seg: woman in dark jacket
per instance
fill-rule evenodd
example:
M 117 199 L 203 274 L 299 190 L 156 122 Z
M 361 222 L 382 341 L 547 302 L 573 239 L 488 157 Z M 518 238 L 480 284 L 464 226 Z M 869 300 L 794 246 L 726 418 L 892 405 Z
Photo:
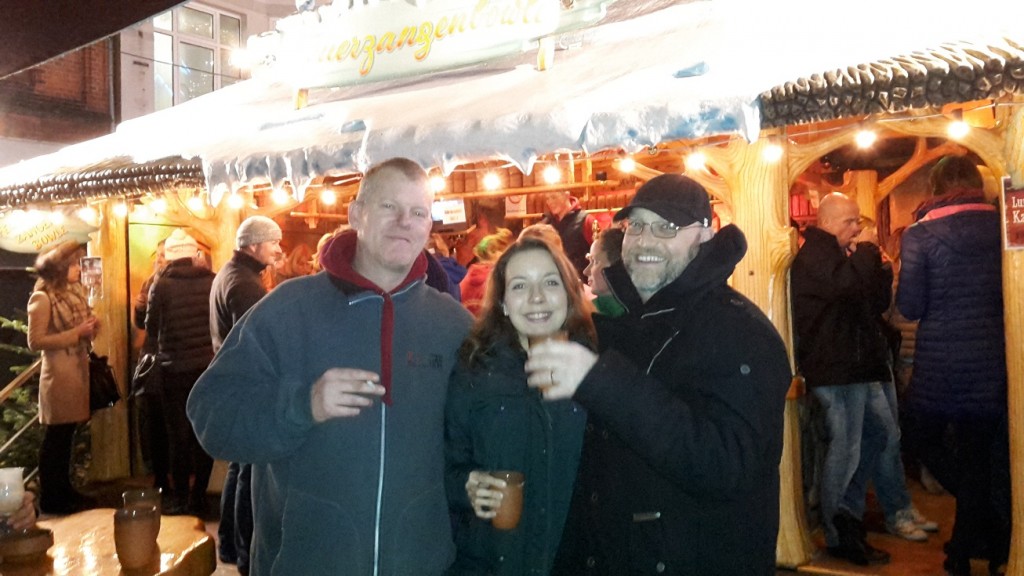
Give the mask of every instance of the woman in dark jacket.
M 947 157 L 937 163 L 931 174 L 934 197 L 915 212 L 919 220 L 907 229 L 902 239 L 900 276 L 895 305 L 909 320 L 919 320 L 911 381 L 908 391 L 908 425 L 904 444 L 912 455 L 918 456 L 940 483 L 957 497 L 954 531 L 947 547 L 946 572 L 955 576 L 970 575 L 970 558 L 983 549 L 994 575 L 1008 558 L 1011 532 L 1007 394 L 1006 348 L 1003 316 L 1000 214 L 996 208 L 984 200 L 981 175 L 968 157 Z M 949 451 L 944 440 L 951 431 L 955 449 Z
M 212 469 L 213 459 L 203 451 L 186 416 L 186 400 L 193 386 L 213 358 L 213 351 L 209 320 L 210 298 L 214 273 L 203 265 L 197 241 L 181 229 L 177 229 L 165 240 L 165 255 L 167 263 L 151 287 L 145 323 L 148 339 L 156 343 L 161 385 L 160 392 L 170 450 L 172 489 L 165 510 L 168 514 L 190 513 L 202 516 L 206 507 L 205 493 Z M 189 479 L 193 473 L 194 481 L 190 490 Z
M 450 502 L 457 517 L 456 540 L 458 556 L 449 573 L 518 576 L 548 574 L 560 540 L 578 464 L 585 421 L 584 411 L 571 400 L 545 401 L 540 392 L 527 386 L 524 368 L 530 341 L 562 335 L 593 348 L 595 340 L 590 303 L 584 300 L 581 283 L 568 259 L 556 248 L 536 237 L 517 240 L 496 262 L 487 287 L 481 315 L 460 351 L 460 362 L 452 378 L 446 411 L 446 483 Z M 502 532 L 491 525 L 504 483 L 488 473 L 495 470 L 522 471 L 525 477 L 522 519 L 514 529 Z

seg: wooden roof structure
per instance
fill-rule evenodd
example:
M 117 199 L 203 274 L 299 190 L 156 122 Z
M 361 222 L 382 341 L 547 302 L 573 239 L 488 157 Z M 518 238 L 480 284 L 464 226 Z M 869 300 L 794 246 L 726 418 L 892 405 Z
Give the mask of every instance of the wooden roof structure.
M 765 128 L 785 126 L 874 114 L 896 113 L 916 109 L 939 108 L 947 104 L 988 99 L 997 99 L 1005 95 L 1024 92 L 1024 44 L 1005 37 L 1002 43 L 982 46 L 966 42 L 945 44 L 934 50 L 919 51 L 880 60 L 821 72 L 787 82 L 761 94 L 759 100 Z
M 996 100 L 1024 92 L 1024 36 L 1012 38 L 1003 36 L 985 43 L 954 42 L 836 68 L 817 69 L 760 92 L 755 86 L 746 102 L 741 95 L 729 99 L 727 92 L 715 92 L 728 102 L 697 100 L 683 113 L 673 109 L 664 117 L 653 116 L 665 110 L 663 101 L 689 97 L 688 91 L 672 92 L 669 96 L 652 94 L 654 105 L 622 111 L 621 117 L 609 118 L 619 112 L 595 108 L 582 138 L 598 132 L 602 138 L 595 144 L 582 140 L 589 154 L 624 140 L 623 148 L 633 151 L 665 141 L 700 142 L 731 131 L 755 139 L 760 129 L 779 128 L 832 120 L 941 109 L 944 105 L 981 100 Z M 83 167 L 62 164 L 0 180 L 0 210 L 37 203 L 58 203 L 116 196 L 129 198 L 178 186 L 213 187 L 214 183 L 242 184 L 256 170 L 278 172 L 267 177 L 275 186 L 299 163 L 322 175 L 333 166 L 355 174 L 351 159 L 363 156 L 370 127 L 357 120 L 340 127 L 323 123 L 352 101 L 350 93 L 338 101 L 323 100 L 324 112 L 313 111 L 294 125 L 281 124 L 298 149 L 260 151 L 261 143 L 245 134 L 212 142 L 227 159 L 198 157 L 197 146 L 187 151 L 165 146 L 158 155 L 134 161 L 124 143 L 132 139 L 117 133 L 97 140 L 121 142 L 120 155 Z M 704 6 L 683 0 L 650 0 L 636 4 L 621 2 L 610 6 L 608 20 L 625 25 L 637 12 L 649 17 L 673 4 L 689 4 L 695 14 Z M 560 146 L 573 142 L 575 126 L 564 127 L 553 121 L 533 129 L 550 134 L 530 142 L 514 142 L 524 148 Z M 377 146 L 404 155 L 427 146 L 414 126 L 405 131 L 392 125 L 389 130 L 391 140 Z M 701 53 L 701 43 L 720 32 L 710 33 L 699 23 L 682 37 L 696 44 L 679 50 Z M 399 89 L 388 86 L 366 89 L 360 94 L 388 93 L 421 88 L 417 80 L 401 81 Z M 551 116 L 521 114 L 526 125 L 577 113 L 558 108 Z M 345 141 L 335 141 L 316 151 L 317 139 L 353 129 Z M 772 60 L 757 62 L 753 57 L 745 72 L 752 77 Z M 466 122 L 485 135 L 490 126 L 471 119 Z M 207 129 L 210 133 L 228 134 L 232 124 Z M 245 149 L 245 163 L 229 155 L 238 147 Z M 494 142 L 490 153 L 517 153 Z M 459 135 L 462 125 L 454 124 L 446 132 L 448 138 Z M 615 75 L 605 83 L 629 83 L 630 79 Z M 272 127 L 274 121 L 255 127 L 256 133 Z M 206 106 L 226 106 L 214 97 Z M 660 50 L 680 45 L 677 38 Z M 690 56 L 689 52 L 676 56 L 681 62 Z M 178 138 L 186 147 L 196 141 Z M 247 98 L 258 99 L 261 93 L 257 90 Z M 601 67 L 589 61 L 588 71 Z M 247 117 L 260 115 L 254 107 Z M 302 188 L 309 180 L 291 184 Z M 692 96 L 696 99 L 708 96 L 703 92 Z M 207 135 L 185 131 L 201 139 Z M 199 105 L 202 97 L 188 105 Z M 165 129 L 175 130 L 173 121 Z M 496 98 L 493 93 L 479 98 Z

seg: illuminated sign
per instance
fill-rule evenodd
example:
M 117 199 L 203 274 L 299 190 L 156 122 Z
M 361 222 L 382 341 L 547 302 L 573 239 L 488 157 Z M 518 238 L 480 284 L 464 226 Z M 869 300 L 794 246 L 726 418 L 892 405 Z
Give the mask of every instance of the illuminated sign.
M 24 253 L 38 253 L 69 240 L 85 243 L 89 241 L 89 233 L 98 229 L 76 218 L 70 217 L 53 218 L 42 212 L 33 212 L 15 211 L 0 218 L 0 248 L 13 252 Z
M 278 22 L 276 31 L 249 38 L 248 45 L 249 54 L 261 63 L 253 70 L 253 76 L 287 81 L 297 88 L 336 86 L 422 74 L 469 65 L 536 48 L 541 39 L 587 26 L 603 18 L 606 6 L 613 0 L 581 0 L 566 2 L 556 0 L 432 0 L 416 4 L 402 0 L 385 0 L 367 5 L 349 6 L 347 0 L 288 17 Z

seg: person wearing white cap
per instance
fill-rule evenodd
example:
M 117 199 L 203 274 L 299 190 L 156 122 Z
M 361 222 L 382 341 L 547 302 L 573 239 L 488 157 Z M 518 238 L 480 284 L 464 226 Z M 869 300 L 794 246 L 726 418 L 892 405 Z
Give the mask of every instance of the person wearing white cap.
M 231 258 L 216 275 L 210 295 L 209 325 L 214 352 L 218 351 L 231 329 L 249 309 L 268 293 L 261 278 L 262 271 L 282 258 L 283 252 L 280 245 L 283 231 L 275 221 L 267 217 L 256 215 L 243 220 L 236 234 L 236 249 Z M 239 574 L 249 574 L 249 551 L 252 534 L 251 464 L 230 462 L 221 496 L 218 554 L 222 562 L 236 564 Z
M 205 494 L 213 463 L 212 459 L 201 448 L 187 419 L 185 408 L 187 397 L 199 376 L 212 360 L 213 352 L 208 324 L 209 312 L 209 297 L 214 275 L 208 268 L 199 264 L 202 260 L 197 240 L 179 227 L 165 240 L 164 249 L 167 264 L 151 286 L 145 321 L 147 338 L 157 343 L 157 355 L 161 381 L 160 392 L 170 451 L 171 473 L 171 490 L 164 510 L 169 514 L 193 513 L 199 515 L 205 512 Z M 190 489 L 189 481 L 192 474 L 196 476 Z

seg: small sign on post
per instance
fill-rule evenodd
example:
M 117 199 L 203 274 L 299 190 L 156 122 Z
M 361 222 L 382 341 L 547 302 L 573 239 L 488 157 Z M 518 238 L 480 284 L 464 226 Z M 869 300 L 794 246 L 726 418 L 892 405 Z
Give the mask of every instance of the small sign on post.
M 1005 227 L 1005 249 L 1024 249 L 1024 189 L 1018 188 L 1013 188 L 1009 177 L 1003 179 Z

